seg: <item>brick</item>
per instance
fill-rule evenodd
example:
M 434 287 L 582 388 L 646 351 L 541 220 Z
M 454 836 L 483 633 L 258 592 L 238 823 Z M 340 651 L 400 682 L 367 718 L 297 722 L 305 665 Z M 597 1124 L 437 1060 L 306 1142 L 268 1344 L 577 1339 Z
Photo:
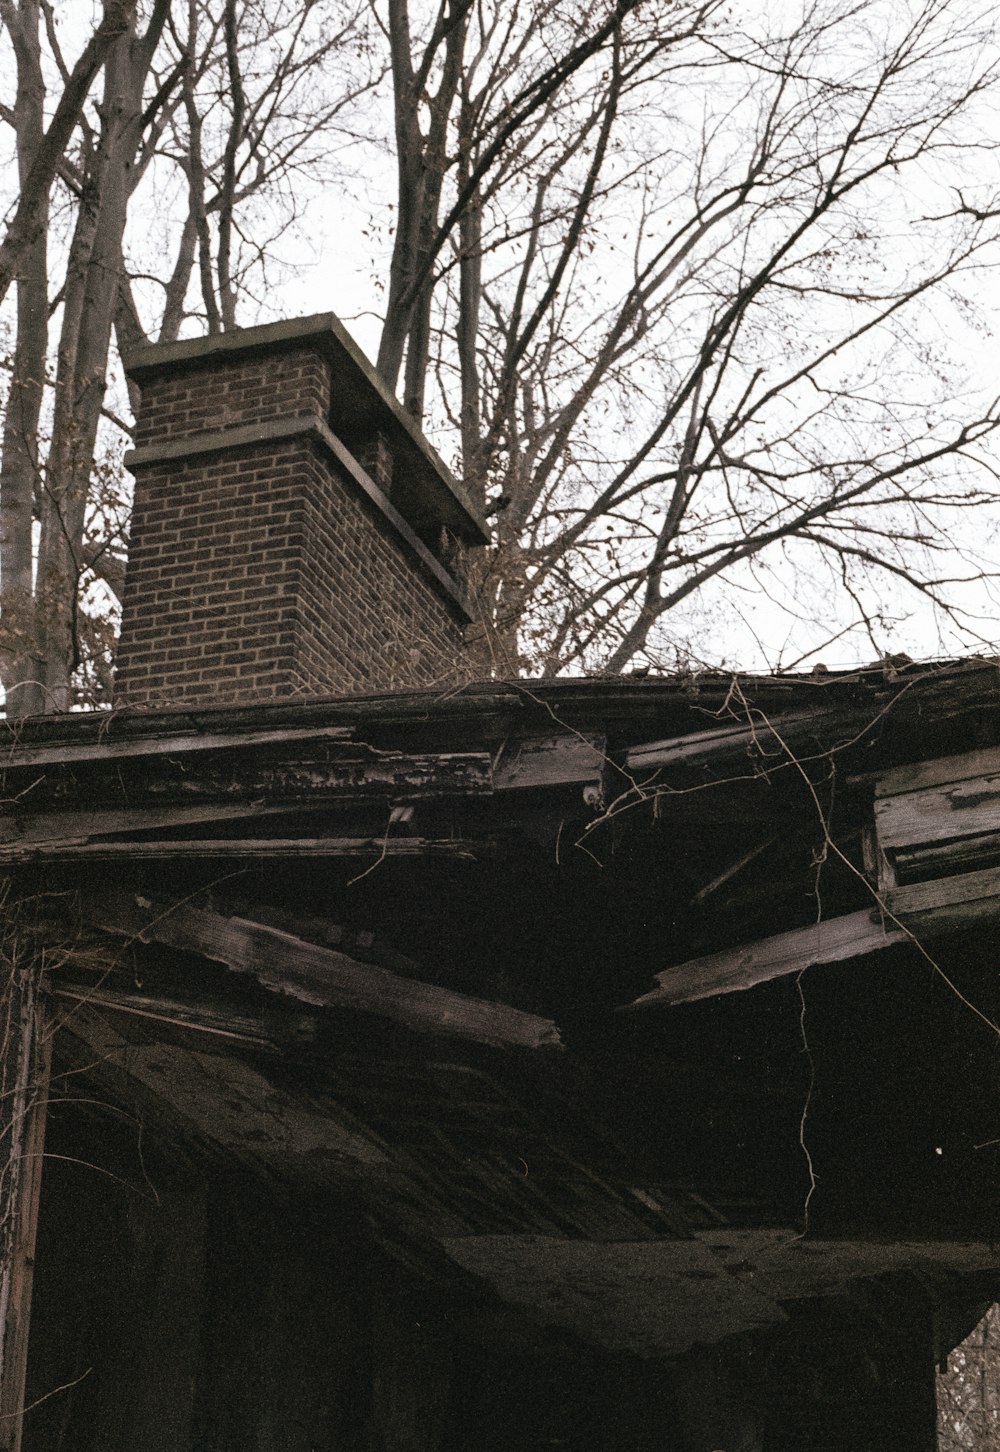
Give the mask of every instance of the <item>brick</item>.
M 386 520 L 320 445 L 304 436 L 150 465 L 137 475 L 131 553 L 125 588 L 117 692 L 119 702 L 158 705 L 324 695 L 453 683 L 469 676 L 473 664 L 465 657 L 461 619 Z M 307 348 L 258 357 L 207 355 L 178 374 L 145 375 L 137 436 L 138 447 L 268 420 L 330 413 L 330 360 Z M 358 460 L 386 491 L 392 484 L 392 453 L 384 434 Z

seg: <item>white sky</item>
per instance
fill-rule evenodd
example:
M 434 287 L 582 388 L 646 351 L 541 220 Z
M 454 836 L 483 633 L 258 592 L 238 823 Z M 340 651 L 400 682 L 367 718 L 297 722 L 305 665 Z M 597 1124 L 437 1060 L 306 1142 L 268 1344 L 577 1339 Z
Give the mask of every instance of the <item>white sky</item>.
M 309 203 L 301 222 L 280 248 L 288 264 L 256 315 L 250 308 L 242 315 L 245 322 L 331 310 L 341 316 L 371 358 L 377 351 L 383 295 L 380 286 L 387 274 L 395 177 L 392 156 L 368 146 L 353 181 L 316 194 Z M 819 636 L 814 626 L 796 626 L 770 607 L 765 596 L 747 594 L 737 580 L 729 591 L 707 590 L 698 609 L 702 653 L 710 663 L 742 663 L 754 668 L 792 662 L 824 634 L 836 634 L 842 622 L 830 616 L 829 601 L 820 582 L 815 582 L 815 598 L 801 600 L 804 614 L 819 621 Z M 1000 389 L 1000 371 L 996 367 L 996 334 L 1000 311 L 999 275 L 984 273 L 975 282 L 975 300 L 982 316 L 981 330 L 963 327 L 961 351 L 970 365 L 970 383 Z M 885 638 L 884 645 L 922 658 L 959 652 L 961 645 L 942 631 L 933 611 L 913 608 L 910 601 L 906 620 Z M 871 648 L 862 637 L 850 636 L 822 651 L 822 659 L 831 667 L 871 658 Z M 65 35 L 87 27 L 96 8 L 89 0 L 63 0 L 57 8 Z M 959 324 L 956 310 L 942 301 L 938 308 L 941 337 L 928 343 L 951 341 Z M 992 517 L 976 524 L 977 542 L 997 553 L 989 537 L 1000 522 L 1000 504 Z M 450 462 L 455 458 L 448 439 L 430 431 Z M 613 281 L 615 261 L 609 252 L 601 264 Z M 983 157 L 984 175 L 996 169 L 995 157 Z M 987 622 L 982 633 L 1000 638 L 1000 625 L 991 631 Z

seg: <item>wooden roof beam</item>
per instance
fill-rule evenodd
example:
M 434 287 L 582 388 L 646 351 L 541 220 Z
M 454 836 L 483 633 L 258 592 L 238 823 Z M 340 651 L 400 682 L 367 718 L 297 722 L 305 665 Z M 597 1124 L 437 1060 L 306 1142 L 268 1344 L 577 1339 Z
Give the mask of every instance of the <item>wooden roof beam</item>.
M 904 930 L 883 924 L 866 909 L 685 962 L 671 967 L 656 975 L 658 987 L 625 1007 L 625 1011 L 657 1005 L 673 1005 L 744 990 L 816 965 L 850 960 L 909 940 L 910 935 Z
M 233 972 L 247 975 L 271 991 L 322 1008 L 352 1010 L 394 1020 L 415 1031 L 462 1038 L 500 1047 L 560 1047 L 559 1031 L 552 1021 L 492 1000 L 476 998 L 355 960 L 340 951 L 315 945 L 292 934 L 237 917 L 230 917 L 186 904 L 155 904 L 128 893 L 86 903 L 85 914 L 91 925 L 113 934 L 148 943 L 159 943 L 222 963 Z
M 439 839 L 378 837 L 350 838 L 333 836 L 314 838 L 237 838 L 146 840 L 121 839 L 0 844 L 0 865 L 13 865 L 39 861 L 109 861 L 298 858 L 332 857 L 384 859 L 430 857 L 471 860 L 484 856 L 490 849 L 488 842 L 453 839 Z

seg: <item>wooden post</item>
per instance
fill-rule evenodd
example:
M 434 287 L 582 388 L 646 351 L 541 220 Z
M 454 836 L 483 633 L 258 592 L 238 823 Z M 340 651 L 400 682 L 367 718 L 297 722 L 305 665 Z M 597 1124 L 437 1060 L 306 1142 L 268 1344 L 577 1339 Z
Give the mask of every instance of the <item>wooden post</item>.
M 31 1294 L 51 1057 L 51 1035 L 39 989 L 39 974 L 32 954 L 4 954 L 0 969 L 5 975 L 0 1002 L 0 1199 L 0 1452 L 18 1452 L 21 1447 Z

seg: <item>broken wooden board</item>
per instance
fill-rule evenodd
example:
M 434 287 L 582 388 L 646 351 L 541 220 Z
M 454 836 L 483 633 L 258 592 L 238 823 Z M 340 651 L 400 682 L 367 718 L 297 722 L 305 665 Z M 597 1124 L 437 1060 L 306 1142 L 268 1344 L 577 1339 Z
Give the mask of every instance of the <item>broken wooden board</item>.
M 38 861 L 125 861 L 129 860 L 322 857 L 395 859 L 401 857 L 434 857 L 473 861 L 489 852 L 488 844 L 449 839 L 433 840 L 418 838 L 302 838 L 274 839 L 199 839 L 151 841 L 145 840 L 105 840 L 90 842 L 56 842 L 0 844 L 0 864 L 14 864 Z
M 210 1004 L 177 1000 L 149 994 L 120 992 L 99 984 L 68 983 L 60 980 L 50 988 L 50 997 L 68 1004 L 79 1004 L 95 1010 L 110 1011 L 162 1024 L 195 1036 L 204 1035 L 261 1048 L 296 1046 L 315 1041 L 316 1016 L 303 1013 L 293 1016 L 285 1014 L 279 1028 L 277 1021 L 264 1022 L 262 1015 L 254 1017 Z M 72 949 L 67 951 L 67 961 L 76 963 L 76 955 Z
M 962 930 L 1000 917 L 1000 867 L 993 867 L 897 887 L 886 893 L 886 909 L 892 916 L 917 935 L 929 935 Z
M 984 1242 L 843 1240 L 816 1241 L 787 1227 L 726 1227 L 685 1238 L 639 1243 L 602 1243 L 524 1235 L 473 1236 L 444 1239 L 445 1250 L 461 1267 L 492 1285 L 504 1302 L 522 1307 L 545 1324 L 558 1326 L 611 1351 L 646 1357 L 676 1356 L 691 1348 L 787 1321 L 787 1303 L 800 1299 L 844 1295 L 856 1284 L 895 1272 L 995 1274 L 1000 1268 L 1000 1252 Z
M 493 768 L 493 783 L 495 791 L 503 791 L 561 786 L 577 786 L 590 793 L 593 803 L 600 799 L 606 760 L 606 742 L 603 735 L 585 735 L 571 730 L 557 734 L 513 738 L 504 744 Z
M 8 782 L 8 810 L 50 810 L 71 795 L 132 807 L 169 802 L 246 801 L 281 804 L 348 799 L 359 802 L 366 797 L 399 802 L 435 797 L 488 795 L 492 790 L 491 758 L 487 752 L 409 754 L 335 742 L 320 749 L 279 754 L 262 747 L 244 756 L 233 753 L 196 753 L 190 757 L 180 749 L 131 767 L 125 781 L 114 761 L 96 764 L 91 775 L 81 762 L 70 767 L 57 764 L 37 769 L 37 777 L 18 791 Z
M 463 1038 L 500 1047 L 559 1047 L 560 1034 L 554 1022 L 500 1003 L 476 998 L 403 976 L 369 963 L 361 963 L 334 949 L 320 947 L 277 929 L 187 905 L 156 904 L 125 894 L 109 896 L 106 901 L 85 903 L 84 913 L 92 926 L 134 940 L 159 943 L 220 962 L 233 971 L 249 975 L 270 990 L 322 1008 L 347 1009 L 391 1019 L 414 1030 Z
M 171 1043 L 136 1041 L 105 1010 L 83 1003 L 69 1008 L 61 1031 L 82 1042 L 104 1076 L 122 1072 L 165 1101 L 171 1111 L 187 1121 L 203 1139 L 223 1145 L 248 1162 L 262 1164 L 279 1173 L 295 1169 L 337 1179 L 356 1179 L 359 1174 L 384 1171 L 390 1161 L 384 1142 L 340 1107 L 320 1106 L 305 1095 L 274 1083 L 261 1069 L 234 1055 L 221 1055 Z
M 826 712 L 814 710 L 775 716 L 774 725 L 759 711 L 752 721 L 731 719 L 700 732 L 688 733 L 631 747 L 625 757 L 625 767 L 632 772 L 665 767 L 709 765 L 714 759 L 743 754 L 756 764 L 765 761 L 774 766 L 791 764 L 792 759 L 784 748 L 806 740 L 825 741 L 840 728 L 849 735 L 863 722 L 859 712 L 853 711 Z
M 932 1276 L 941 1273 L 995 1273 L 1000 1270 L 1000 1249 L 984 1242 L 937 1240 L 883 1240 L 852 1238 L 824 1240 L 773 1228 L 728 1226 L 694 1233 L 698 1241 L 710 1249 L 730 1276 L 767 1296 L 784 1301 L 843 1295 L 855 1283 L 892 1273 L 907 1272 Z
M 1000 861 L 1000 750 L 987 749 L 888 771 L 877 781 L 874 815 L 878 843 L 901 883 L 984 868 Z
M 125 807 L 93 810 L 79 809 L 32 813 L 16 811 L 8 815 L 0 814 L 0 849 L 6 844 L 74 843 L 81 844 L 106 838 L 116 838 L 135 832 L 178 828 L 195 829 L 209 824 L 289 815 L 290 808 L 277 804 L 268 806 L 258 802 L 218 803 L 208 802 L 188 805 L 154 804 L 148 807 Z M 315 811 L 329 811 L 325 805 L 320 808 L 299 804 L 296 810 L 296 817 Z
M 203 751 L 238 750 L 262 745 L 342 743 L 350 740 L 354 732 L 348 727 L 304 727 L 220 732 L 167 732 L 133 739 L 119 739 L 110 734 L 102 739 L 75 744 L 65 743 L 43 746 L 22 745 L 15 736 L 5 750 L 0 750 L 0 768 L 30 768 L 55 764 L 117 761 L 121 759 Z
M 821 964 L 850 960 L 909 940 L 908 932 L 873 919 L 871 911 L 863 910 L 675 965 L 656 975 L 658 987 L 626 1007 L 630 1009 L 689 1002 L 739 991 Z

